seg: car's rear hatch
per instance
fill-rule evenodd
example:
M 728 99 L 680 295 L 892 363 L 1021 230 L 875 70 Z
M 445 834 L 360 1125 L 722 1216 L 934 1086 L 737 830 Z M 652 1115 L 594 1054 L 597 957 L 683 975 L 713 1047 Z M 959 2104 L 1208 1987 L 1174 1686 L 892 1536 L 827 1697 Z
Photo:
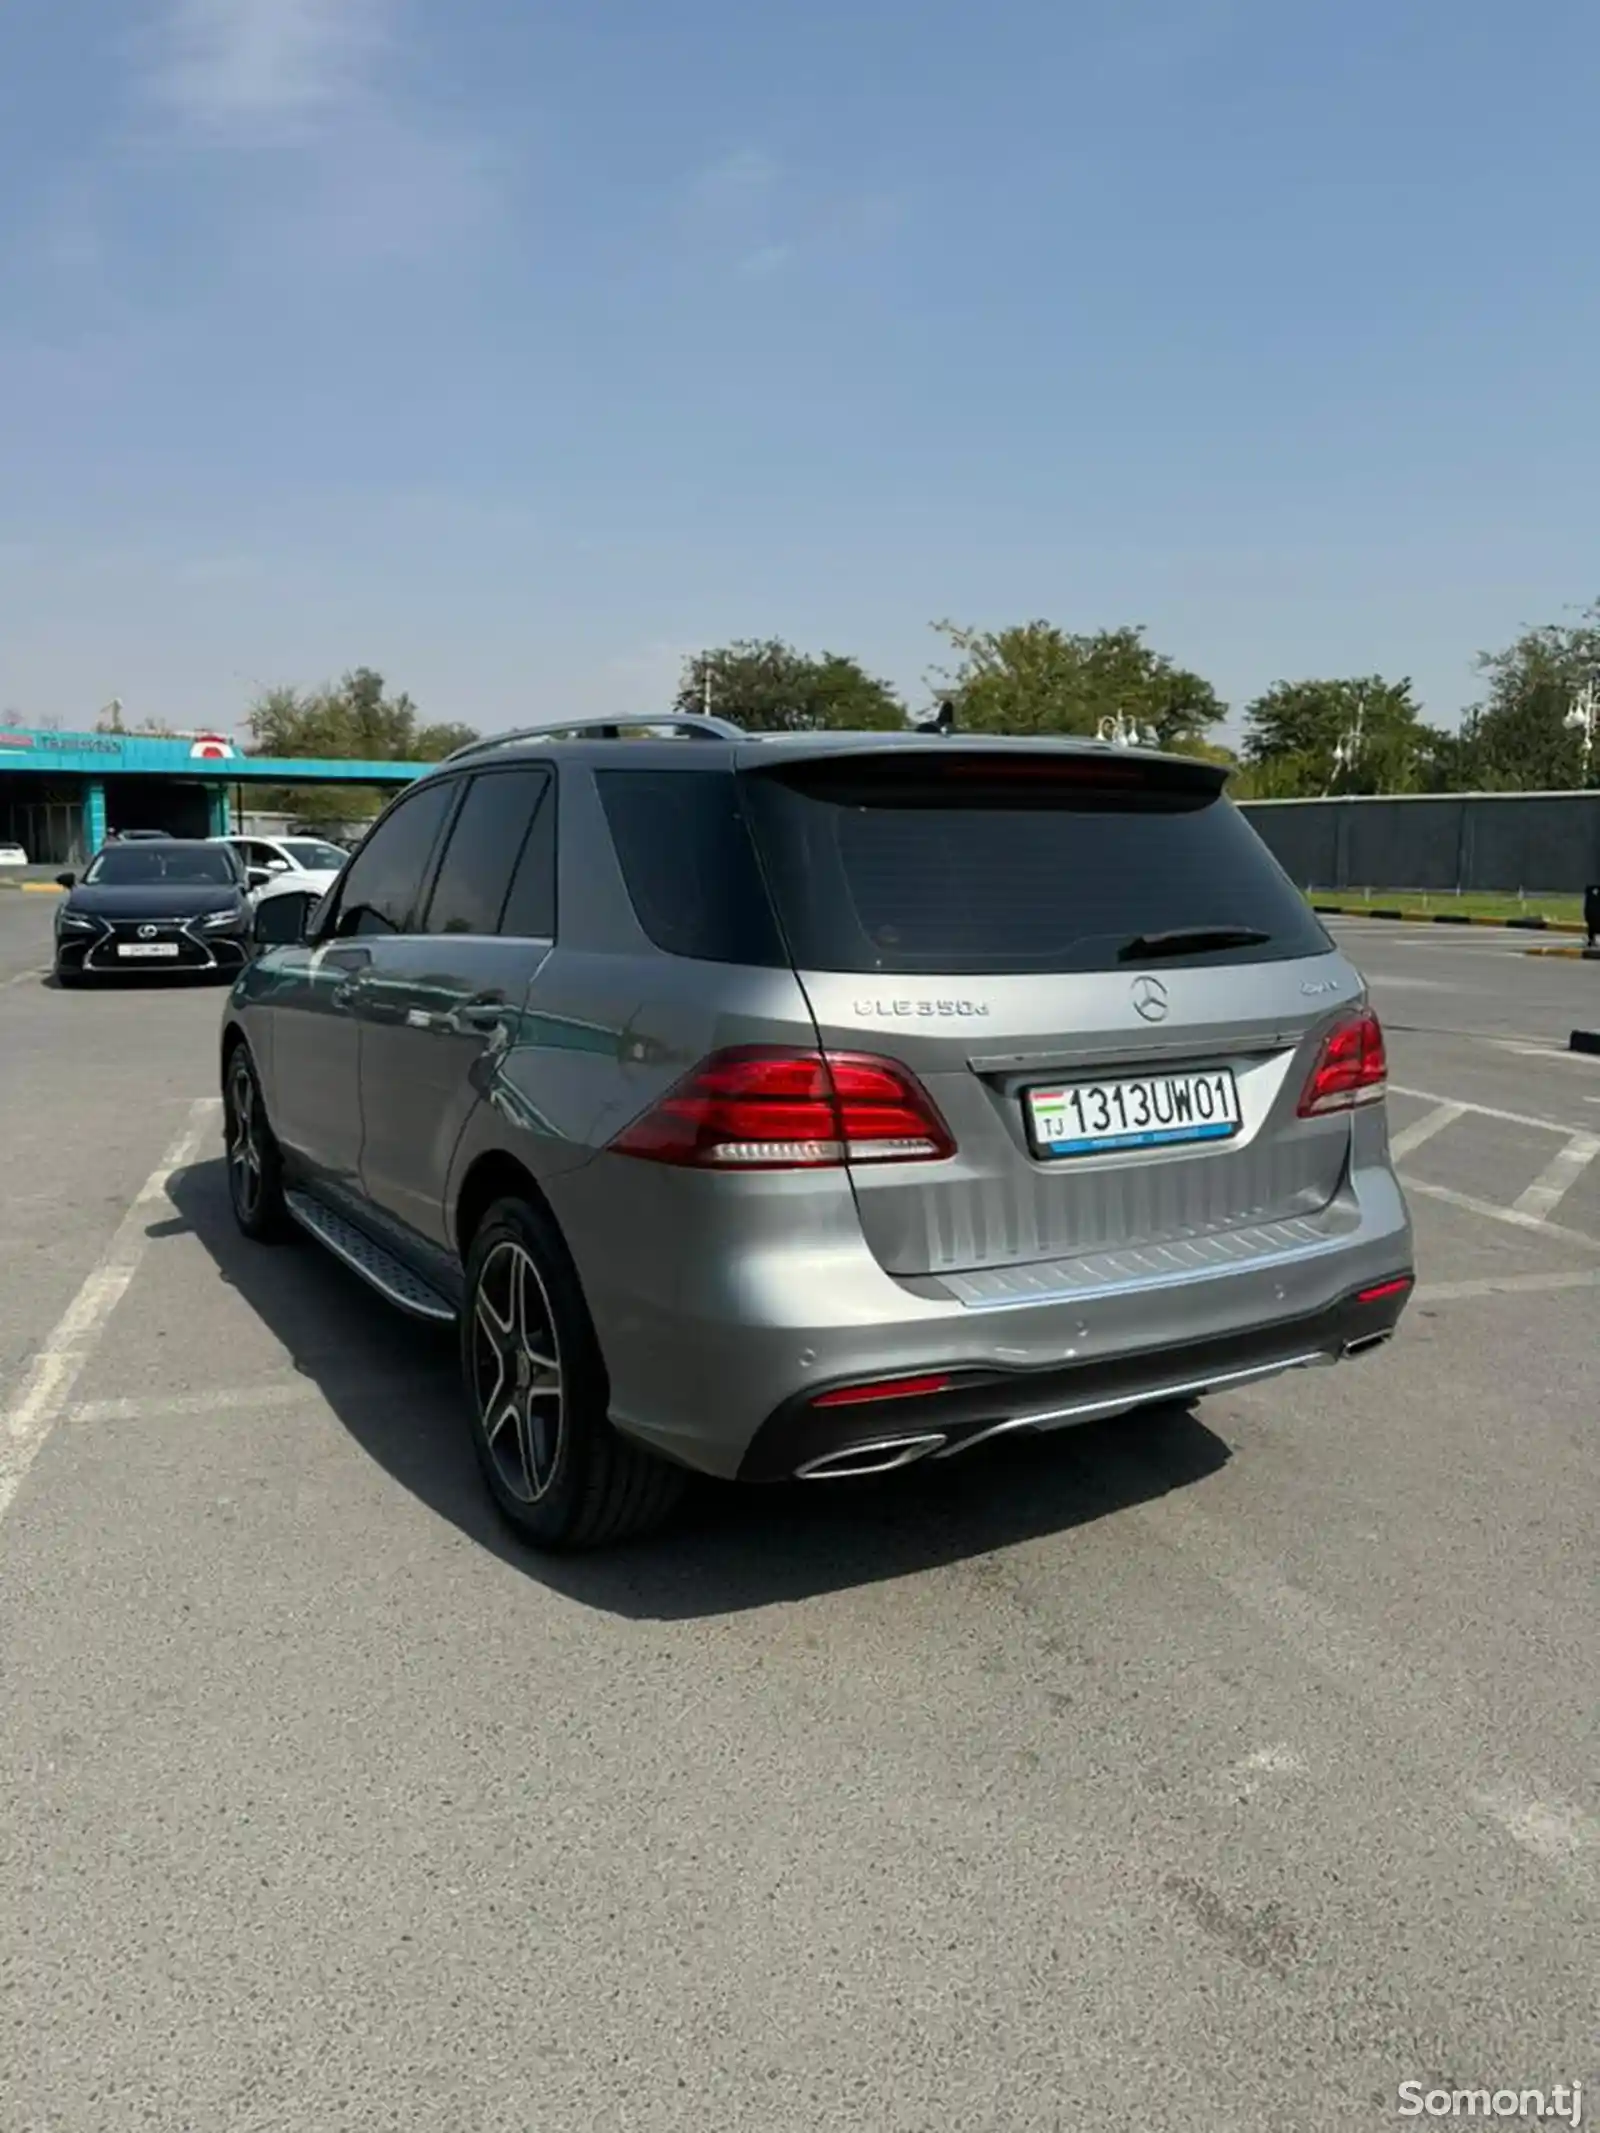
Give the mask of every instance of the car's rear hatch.
M 946 1121 L 958 1151 L 944 1160 L 851 1166 L 865 1236 L 881 1265 L 901 1277 L 947 1274 L 1167 1245 L 1316 1215 L 1340 1192 L 1350 1148 L 1349 1116 L 1299 1117 L 1298 1102 L 1325 1033 L 1360 984 L 1206 763 L 1127 752 L 959 742 L 750 753 L 742 767 L 747 813 L 822 1046 L 894 1058 L 918 1077 Z

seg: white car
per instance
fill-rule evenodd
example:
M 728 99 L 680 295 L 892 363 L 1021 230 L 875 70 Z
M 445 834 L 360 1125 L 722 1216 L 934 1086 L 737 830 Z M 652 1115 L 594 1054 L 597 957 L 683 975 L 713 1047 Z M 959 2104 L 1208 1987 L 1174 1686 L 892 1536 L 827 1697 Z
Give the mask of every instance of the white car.
M 285 882 L 303 888 L 317 888 L 320 893 L 330 886 L 350 855 L 327 840 L 309 836 L 276 838 L 234 835 L 212 840 L 230 845 L 250 875 L 253 897 L 258 899 L 268 886 L 276 887 Z M 270 884 L 260 877 L 270 876 Z
M 250 903 L 257 909 L 267 902 L 298 893 L 309 892 L 318 903 L 337 878 L 334 874 L 319 870 L 301 869 L 275 875 L 272 880 L 250 890 Z
M 0 841 L 0 866 L 25 866 L 29 864 L 27 852 L 22 845 L 14 842 Z

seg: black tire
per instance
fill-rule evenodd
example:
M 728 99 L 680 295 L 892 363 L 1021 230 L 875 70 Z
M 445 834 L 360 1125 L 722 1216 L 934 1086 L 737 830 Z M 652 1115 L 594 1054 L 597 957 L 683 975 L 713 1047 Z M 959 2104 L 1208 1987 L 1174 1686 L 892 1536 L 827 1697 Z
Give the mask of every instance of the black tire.
M 79 989 L 84 982 L 81 973 L 64 969 L 58 966 L 53 973 L 56 985 L 60 989 Z
M 619 1435 L 608 1418 L 608 1382 L 600 1349 L 575 1270 L 555 1225 L 543 1210 L 520 1199 L 503 1199 L 490 1207 L 471 1242 L 461 1318 L 461 1362 L 474 1448 L 494 1502 L 519 1535 L 543 1550 L 570 1552 L 605 1546 L 653 1530 L 668 1519 L 688 1485 L 686 1473 Z
M 298 1232 L 285 1203 L 281 1153 L 270 1128 L 256 1070 L 247 1045 L 240 1041 L 229 1054 L 224 1073 L 224 1133 L 230 1201 L 238 1228 L 245 1236 L 258 1243 L 277 1244 L 288 1240 Z

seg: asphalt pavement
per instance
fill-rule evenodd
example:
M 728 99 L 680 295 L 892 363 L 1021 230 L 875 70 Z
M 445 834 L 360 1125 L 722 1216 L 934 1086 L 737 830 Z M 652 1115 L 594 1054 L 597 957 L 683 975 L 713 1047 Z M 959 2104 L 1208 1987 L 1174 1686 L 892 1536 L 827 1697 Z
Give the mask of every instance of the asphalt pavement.
M 1600 1021 L 1600 967 L 1528 958 L 1513 935 L 1343 926 L 1391 1033 L 1394 1128 L 1419 1227 L 1421 1291 L 1396 1344 L 1368 1361 L 871 1484 L 757 1496 L 708 1490 L 674 1533 L 612 1555 L 554 1565 L 522 1552 L 489 1515 L 465 1444 L 449 1343 L 399 1320 L 314 1248 L 250 1249 L 231 1228 L 214 1103 L 217 991 L 60 993 L 41 982 L 50 899 L 0 897 L 0 1410 L 0 2127 L 7 2133 L 410 2131 L 984 2133 L 1111 2127 L 1287 2133 L 1397 2123 L 1400 2084 L 1494 2089 L 1588 2079 L 1600 2110 L 1600 1747 L 1596 1316 L 1600 1301 L 1600 1063 L 1563 1050 L 1573 1024 Z

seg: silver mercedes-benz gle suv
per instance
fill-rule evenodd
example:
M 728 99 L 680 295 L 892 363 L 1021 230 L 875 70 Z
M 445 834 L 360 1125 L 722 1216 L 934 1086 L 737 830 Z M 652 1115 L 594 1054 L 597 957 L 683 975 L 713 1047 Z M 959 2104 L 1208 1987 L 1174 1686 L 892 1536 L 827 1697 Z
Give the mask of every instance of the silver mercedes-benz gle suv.
M 470 1425 L 489 1488 L 510 1520 L 544 1547 L 592 1546 L 659 1520 L 691 1470 L 747 1479 L 839 1479 L 963 1453 L 1001 1431 L 1045 1430 L 1354 1356 L 1392 1333 L 1412 1289 L 1412 1230 L 1387 1149 L 1385 1041 L 1360 979 L 1201 760 L 1071 741 L 828 733 L 752 738 L 717 720 L 677 717 L 633 739 L 580 722 L 475 743 L 403 791 L 326 895 L 263 902 L 260 952 L 233 987 L 220 1060 L 233 1208 L 252 1238 L 308 1232 L 405 1312 L 458 1324 Z

